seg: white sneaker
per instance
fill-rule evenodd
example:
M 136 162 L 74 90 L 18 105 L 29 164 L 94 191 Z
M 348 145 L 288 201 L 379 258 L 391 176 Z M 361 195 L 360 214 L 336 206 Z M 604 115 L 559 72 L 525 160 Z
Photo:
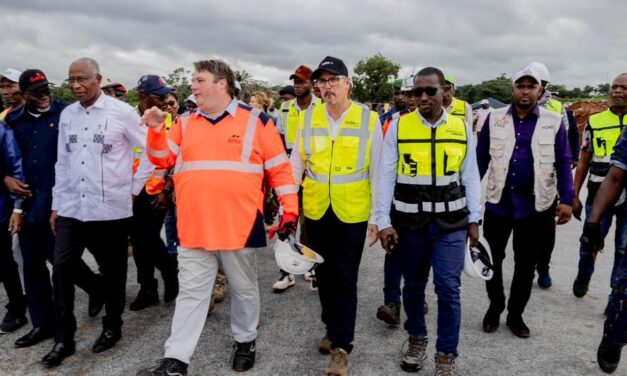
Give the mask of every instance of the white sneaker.
M 295 285 L 295 279 L 293 274 L 289 274 L 285 273 L 282 272 L 280 278 L 274 283 L 272 287 L 275 291 L 276 292 L 282 292 Z
M 312 269 L 312 271 L 305 272 L 303 276 L 304 280 L 308 282 L 311 282 L 315 275 L 315 273 Z

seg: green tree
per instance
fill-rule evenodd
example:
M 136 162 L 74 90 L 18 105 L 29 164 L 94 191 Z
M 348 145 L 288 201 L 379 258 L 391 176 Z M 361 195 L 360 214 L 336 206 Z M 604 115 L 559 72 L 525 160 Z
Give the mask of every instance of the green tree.
M 504 72 L 498 77 L 491 80 L 484 81 L 479 84 L 473 85 L 466 85 L 456 88 L 456 96 L 469 102 L 470 103 L 474 103 L 485 98 L 491 97 L 505 103 L 510 103 L 512 98 L 512 81 Z
M 354 70 L 355 75 L 353 78 L 353 88 L 352 97 L 361 102 L 367 102 L 381 103 L 389 101 L 392 93 L 393 85 L 392 81 L 397 77 L 400 67 L 400 65 L 394 63 L 379 53 L 365 60 L 360 60 L 357 64 Z
M 175 89 L 179 95 L 179 98 L 181 102 L 191 94 L 191 85 L 189 79 L 189 75 L 190 77 L 192 71 L 186 70 L 181 66 L 170 73 L 165 79 L 167 85 Z
M 53 97 L 53 98 L 69 102 L 74 102 L 75 98 L 69 85 L 67 82 L 63 82 L 60 86 L 53 86 L 51 89 Z
M 609 92 L 610 88 L 610 84 L 608 83 L 602 83 L 597 86 L 596 91 L 598 95 L 607 95 Z
M 249 85 L 251 80 L 253 80 L 253 79 L 252 75 L 245 70 L 237 70 L 234 72 L 235 78 L 238 82 L 239 81 L 242 86 L 247 85 Z

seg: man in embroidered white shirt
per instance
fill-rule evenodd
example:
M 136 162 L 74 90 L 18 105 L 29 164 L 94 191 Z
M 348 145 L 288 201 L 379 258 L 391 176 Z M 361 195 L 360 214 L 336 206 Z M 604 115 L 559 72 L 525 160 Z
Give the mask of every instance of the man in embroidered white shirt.
M 75 349 L 74 336 L 76 329 L 76 320 L 73 313 L 74 303 L 74 267 L 86 248 L 94 255 L 107 287 L 104 298 L 106 314 L 103 318 L 103 331 L 92 347 L 93 352 L 98 353 L 112 348 L 121 337 L 122 315 L 125 304 L 125 292 L 127 268 L 127 242 L 129 223 L 132 212 L 132 196 L 139 193 L 154 166 L 147 161 L 142 162 L 137 173 L 133 175 L 133 146 L 145 146 L 146 130 L 142 125 L 136 110 L 121 101 L 105 95 L 100 88 L 101 77 L 97 61 L 89 58 L 81 58 L 70 65 L 68 83 L 78 101 L 63 110 L 59 120 L 58 157 L 55 169 L 56 176 L 52 205 L 51 226 L 56 235 L 53 281 L 56 313 L 59 325 L 54 347 L 41 361 L 48 367 L 58 366 L 64 358 L 73 354 Z

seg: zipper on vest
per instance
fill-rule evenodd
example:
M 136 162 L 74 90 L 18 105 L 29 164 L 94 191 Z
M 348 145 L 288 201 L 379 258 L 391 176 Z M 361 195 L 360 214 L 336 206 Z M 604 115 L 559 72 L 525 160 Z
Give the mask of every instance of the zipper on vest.
M 432 184 L 434 186 L 436 186 L 436 132 L 436 128 L 431 128 L 431 152 L 432 164 L 431 162 Z

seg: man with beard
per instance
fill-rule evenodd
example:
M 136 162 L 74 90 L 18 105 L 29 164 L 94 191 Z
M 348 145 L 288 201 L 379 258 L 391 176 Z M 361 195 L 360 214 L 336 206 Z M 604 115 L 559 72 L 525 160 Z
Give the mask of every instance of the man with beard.
M 24 181 L 8 178 L 4 180 L 11 180 L 9 189 L 14 193 L 25 198 L 22 208 L 25 214 L 23 227 L 19 235 L 20 248 L 23 260 L 24 281 L 28 306 L 33 326 L 30 332 L 16 341 L 16 347 L 29 347 L 53 336 L 57 328 L 54 311 L 53 290 L 46 261 L 54 264 L 55 259 L 54 250 L 55 238 L 49 224 L 52 202 L 52 190 L 55 183 L 55 163 L 57 159 L 57 141 L 60 113 L 69 104 L 52 98 L 50 85 L 44 73 L 37 69 L 29 69 L 22 73 L 19 80 L 20 89 L 24 94 L 26 101 L 25 105 L 9 113 L 6 120 L 15 133 L 16 140 L 21 151 L 24 171 Z M 80 258 L 77 262 L 75 283 L 90 295 L 89 315 L 94 318 L 102 308 L 102 282 Z
M 453 76 L 449 74 L 445 74 L 444 96 L 444 100 L 443 105 L 447 112 L 448 113 L 459 118 L 472 125 L 472 110 L 471 106 L 467 102 L 455 97 L 455 80 Z
M 93 254 L 103 276 L 106 315 L 102 319 L 103 330 L 91 348 L 94 353 L 100 353 L 113 347 L 121 339 L 122 315 L 124 310 L 126 293 L 128 231 L 132 214 L 132 199 L 139 194 L 154 166 L 145 160 L 140 163 L 138 171 L 133 175 L 133 146 L 145 146 L 147 131 L 141 124 L 137 111 L 127 104 L 104 94 L 100 87 L 102 77 L 97 62 L 90 58 L 81 58 L 70 64 L 68 82 L 77 101 L 64 109 L 59 120 L 57 159 L 50 220 L 52 231 L 56 233 L 53 276 L 55 308 L 59 328 L 56 333 L 54 346 L 41 362 L 48 367 L 58 366 L 63 359 L 75 353 L 75 334 L 77 326 L 74 314 L 74 279 L 85 247 Z
M 293 82 L 293 86 L 294 94 L 296 98 L 282 104 L 281 107 L 280 116 L 277 120 L 277 128 L 283 138 L 288 156 L 290 155 L 295 141 L 297 137 L 298 127 L 301 113 L 320 104 L 320 100 L 313 95 L 312 90 L 311 70 L 308 66 L 300 65 L 290 77 Z M 295 285 L 295 280 L 294 276 L 280 269 L 280 278 L 272 285 L 274 292 L 282 292 Z M 304 276 L 307 281 L 311 281 L 314 277 L 313 273 L 308 273 Z M 305 242 L 305 238 L 301 238 L 301 241 Z
M 495 274 L 486 284 L 490 305 L 483 320 L 483 330 L 488 333 L 496 331 L 499 325 L 500 315 L 505 309 L 505 297 L 503 283 L 502 266 L 509 237 L 513 231 L 514 270 L 508 307 L 507 324 L 514 335 L 523 338 L 530 337 L 530 331 L 523 320 L 522 315 L 531 293 L 535 267 L 540 250 L 548 240 L 545 229 L 554 225 L 556 215 L 558 225 L 568 223 L 572 214 L 573 188 L 570 153 L 566 129 L 561 116 L 538 106 L 541 81 L 536 71 L 527 67 L 514 76 L 512 89 L 513 103 L 508 107 L 492 111 L 488 116 L 479 137 L 477 152 L 478 165 L 481 176 L 488 173 L 484 222 L 484 235 L 491 248 Z M 554 205 L 559 192 L 559 205 Z
M 4 120 L 10 111 L 21 106 L 25 103 L 25 99 L 24 94 L 20 91 L 18 83 L 21 72 L 12 68 L 7 68 L 0 76 L 0 95 L 2 96 L 2 100 L 8 107 L 0 113 L 0 120 Z

